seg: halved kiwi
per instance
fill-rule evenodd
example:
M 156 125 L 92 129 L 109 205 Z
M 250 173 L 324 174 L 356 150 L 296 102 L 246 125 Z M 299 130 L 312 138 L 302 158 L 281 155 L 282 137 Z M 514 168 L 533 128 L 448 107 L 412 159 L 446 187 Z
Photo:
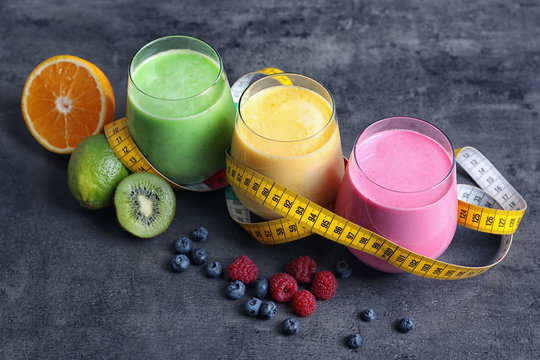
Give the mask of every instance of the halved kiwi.
M 176 205 L 176 201 L 174 193 L 170 185 L 163 179 L 157 175 L 149 173 L 138 172 L 130 175 L 123 179 L 116 188 L 114 200 L 118 220 L 122 227 L 132 234 L 142 238 L 149 238 L 158 235 L 167 229 L 171 222 L 174 216 Z

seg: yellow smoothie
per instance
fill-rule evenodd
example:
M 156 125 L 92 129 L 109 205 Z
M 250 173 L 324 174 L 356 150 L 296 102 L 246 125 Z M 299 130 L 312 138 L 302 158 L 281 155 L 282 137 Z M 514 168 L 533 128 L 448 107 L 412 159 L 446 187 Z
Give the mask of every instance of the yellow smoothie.
M 245 100 L 241 100 L 231 147 L 232 157 L 275 181 L 321 205 L 326 205 L 335 199 L 344 171 L 344 167 L 338 126 L 329 94 L 328 100 L 314 91 L 298 86 L 289 86 L 279 85 L 262 89 Z M 239 200 L 254 213 L 266 219 L 274 219 L 279 217 L 277 214 L 257 204 L 253 200 L 237 193 Z

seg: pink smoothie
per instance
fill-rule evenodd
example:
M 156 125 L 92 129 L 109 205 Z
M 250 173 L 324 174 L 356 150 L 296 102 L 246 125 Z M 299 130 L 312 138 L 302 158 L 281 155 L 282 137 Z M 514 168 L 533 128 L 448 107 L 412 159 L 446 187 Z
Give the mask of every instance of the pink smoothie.
M 439 257 L 449 245 L 455 232 L 457 221 L 457 202 L 456 175 L 452 155 L 437 142 L 425 135 L 411 130 L 394 129 L 381 131 L 365 139 L 360 138 L 353 150 L 336 202 L 336 213 L 366 228 L 379 234 L 408 249 L 430 257 Z M 375 257 L 354 249 L 349 249 L 363 262 L 376 269 L 388 272 L 398 272 L 398 269 Z

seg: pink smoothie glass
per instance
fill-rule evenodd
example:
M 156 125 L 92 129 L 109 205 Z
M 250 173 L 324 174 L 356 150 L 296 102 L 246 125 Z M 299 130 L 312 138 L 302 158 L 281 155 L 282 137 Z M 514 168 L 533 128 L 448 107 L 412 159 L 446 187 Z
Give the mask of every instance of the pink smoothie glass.
M 455 233 L 457 222 L 457 194 L 455 157 L 451 142 L 441 130 L 426 121 L 408 117 L 392 117 L 375 122 L 364 130 L 355 142 L 343 180 L 338 193 L 335 208 L 337 214 L 390 240 L 407 249 L 428 257 L 436 258 L 442 254 L 449 245 Z M 401 270 L 374 256 L 355 249 L 348 248 L 354 255 L 368 266 L 384 272 L 400 272 Z

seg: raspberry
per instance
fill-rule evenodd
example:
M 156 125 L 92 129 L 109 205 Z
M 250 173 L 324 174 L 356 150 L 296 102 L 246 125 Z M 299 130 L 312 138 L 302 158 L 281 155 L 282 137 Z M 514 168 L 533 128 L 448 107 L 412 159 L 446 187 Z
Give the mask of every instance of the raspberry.
M 317 273 L 311 285 L 311 290 L 317 299 L 326 300 L 330 299 L 336 293 L 337 287 L 337 281 L 332 273 L 328 271 L 321 271 Z
M 302 256 L 293 260 L 287 265 L 286 270 L 289 274 L 293 276 L 298 282 L 303 283 L 310 283 L 313 279 L 316 272 L 316 263 L 313 259 L 308 256 Z
M 240 280 L 245 284 L 249 284 L 256 280 L 258 276 L 258 269 L 256 265 L 246 256 L 242 255 L 235 260 L 232 264 L 230 264 L 226 271 L 228 277 L 232 280 Z
M 273 297 L 279 302 L 289 302 L 297 291 L 298 287 L 297 281 L 290 275 L 285 273 L 280 273 L 272 276 L 269 280 L 270 291 Z
M 315 310 L 316 306 L 316 302 L 315 297 L 312 293 L 307 290 L 301 290 L 295 294 L 292 300 L 292 306 L 293 310 L 297 315 L 302 317 L 306 317 L 312 314 Z

